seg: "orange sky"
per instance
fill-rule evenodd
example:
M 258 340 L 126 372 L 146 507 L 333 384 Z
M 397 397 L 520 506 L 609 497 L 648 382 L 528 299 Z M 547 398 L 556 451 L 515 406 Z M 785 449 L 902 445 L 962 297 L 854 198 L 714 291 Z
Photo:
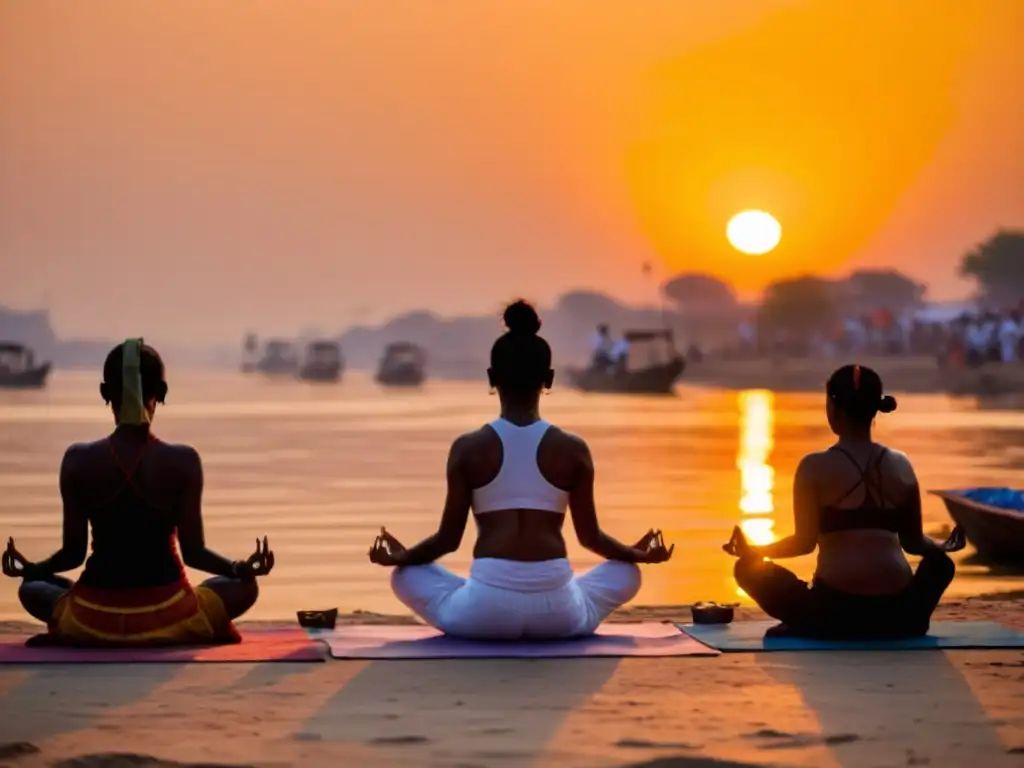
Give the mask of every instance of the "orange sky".
M 243 329 L 283 333 L 311 325 L 334 331 L 369 310 L 370 319 L 422 305 L 446 314 L 490 310 L 519 292 L 543 302 L 575 285 L 607 290 L 630 300 L 650 300 L 637 265 L 651 257 L 661 270 L 698 269 L 722 274 L 752 295 L 771 279 L 803 270 L 838 271 L 862 264 L 892 264 L 930 281 L 937 297 L 959 296 L 967 289 L 952 274 L 962 250 L 1001 224 L 1024 225 L 1024 108 L 1020 102 L 1023 4 L 1015 0 L 732 0 L 723 4 L 682 0 L 537 0 L 355 1 L 295 0 L 57 3 L 0 1 L 0 303 L 31 307 L 47 298 L 63 335 L 147 335 L 178 340 L 235 338 Z M 773 256 L 739 257 L 723 240 L 726 217 L 744 207 L 765 207 L 783 222 L 784 242 Z

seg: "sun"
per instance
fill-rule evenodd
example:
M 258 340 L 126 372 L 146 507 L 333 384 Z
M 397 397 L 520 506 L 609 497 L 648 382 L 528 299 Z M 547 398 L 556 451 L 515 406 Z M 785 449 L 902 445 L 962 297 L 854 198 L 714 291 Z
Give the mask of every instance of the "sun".
M 727 239 L 738 251 L 750 255 L 761 255 L 771 251 L 779 244 L 781 237 L 781 225 L 771 214 L 760 210 L 747 210 L 736 214 L 729 221 L 726 230 Z

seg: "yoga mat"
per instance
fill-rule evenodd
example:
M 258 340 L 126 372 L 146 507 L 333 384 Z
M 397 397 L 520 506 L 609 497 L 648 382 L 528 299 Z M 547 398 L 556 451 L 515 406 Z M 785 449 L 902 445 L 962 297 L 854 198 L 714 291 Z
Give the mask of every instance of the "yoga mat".
M 242 631 L 242 643 L 229 645 L 194 647 L 92 649 L 53 646 L 26 646 L 21 639 L 0 642 L 0 664 L 73 663 L 125 663 L 274 662 L 325 662 L 322 648 L 299 628 L 255 628 Z
M 970 622 L 932 621 L 929 634 L 921 638 L 877 641 L 829 641 L 787 637 L 764 637 L 765 631 L 779 622 L 770 621 L 740 621 L 727 625 L 708 625 L 678 624 L 680 629 L 709 646 L 724 652 L 841 650 L 914 650 L 935 649 L 1024 648 L 1024 634 L 996 623 L 983 621 Z
M 343 659 L 537 658 L 718 656 L 719 652 L 700 643 L 680 631 L 670 623 L 645 622 L 630 624 L 604 624 L 590 637 L 548 641 L 521 640 L 511 641 L 468 640 L 449 637 L 430 627 L 419 625 L 357 625 L 341 627 L 331 630 L 309 630 L 310 636 L 327 643 L 332 657 Z

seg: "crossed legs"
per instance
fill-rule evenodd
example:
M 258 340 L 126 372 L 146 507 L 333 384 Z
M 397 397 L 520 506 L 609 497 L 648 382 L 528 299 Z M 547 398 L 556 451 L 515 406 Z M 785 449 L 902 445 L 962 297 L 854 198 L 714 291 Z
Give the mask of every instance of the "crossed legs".
M 475 600 L 470 592 L 476 585 L 437 564 L 396 568 L 392 574 L 391 582 L 394 593 L 404 605 L 430 625 L 452 634 L 471 634 L 478 637 L 497 637 L 508 638 L 518 636 L 524 620 L 523 611 L 533 605 L 537 606 L 537 614 L 552 610 L 546 607 L 549 593 L 518 593 L 490 588 L 487 600 Z M 569 586 L 577 590 L 578 600 L 566 604 L 565 615 L 550 616 L 551 636 L 564 636 L 568 634 L 590 634 L 616 609 L 636 596 L 641 584 L 640 569 L 635 564 L 607 561 L 572 579 Z M 497 599 L 504 592 L 515 597 L 516 611 L 499 604 Z M 571 632 L 562 628 L 572 626 Z
M 23 607 L 31 616 L 44 623 L 49 623 L 53 615 L 56 604 L 74 584 L 71 580 L 61 576 L 55 575 L 41 580 L 23 581 L 19 589 L 19 599 Z M 225 577 L 213 577 L 203 582 L 200 586 L 208 589 L 216 594 L 223 603 L 229 619 L 234 620 L 241 616 L 253 606 L 258 598 L 259 590 L 256 580 L 246 581 Z

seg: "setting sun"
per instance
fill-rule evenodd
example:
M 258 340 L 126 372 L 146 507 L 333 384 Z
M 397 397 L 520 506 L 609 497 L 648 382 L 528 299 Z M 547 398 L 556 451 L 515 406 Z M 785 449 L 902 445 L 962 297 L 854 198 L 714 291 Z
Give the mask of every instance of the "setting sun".
M 740 252 L 751 255 L 759 255 L 767 253 L 777 246 L 781 238 L 781 227 L 779 223 L 771 214 L 757 210 L 748 210 L 737 214 L 729 221 L 726 232 L 729 242 Z

